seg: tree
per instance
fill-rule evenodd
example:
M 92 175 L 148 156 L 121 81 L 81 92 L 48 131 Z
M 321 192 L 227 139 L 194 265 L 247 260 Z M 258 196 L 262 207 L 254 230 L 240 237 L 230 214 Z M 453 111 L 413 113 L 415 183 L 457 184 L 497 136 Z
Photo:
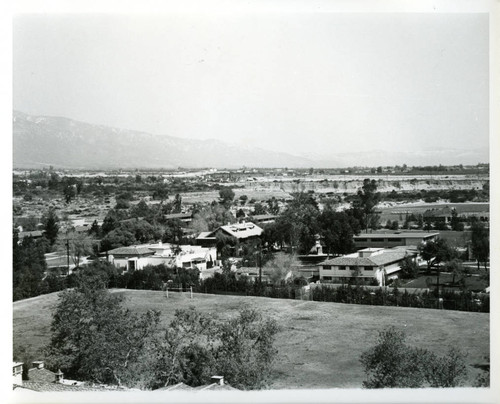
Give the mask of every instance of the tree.
M 130 217 L 141 218 L 147 217 L 150 215 L 151 211 L 149 207 L 145 201 L 141 200 L 138 204 L 132 207 L 130 211 Z
M 59 227 L 57 223 L 58 223 L 59 219 L 56 214 L 54 209 L 50 208 L 47 215 L 43 221 L 44 223 L 44 233 L 45 237 L 50 241 L 50 245 L 54 245 L 55 241 L 57 240 L 57 236 L 59 231 Z
M 183 223 L 178 219 L 172 219 L 168 220 L 165 226 L 165 230 L 161 241 L 172 243 L 179 245 L 181 244 L 182 239 L 184 235 L 183 230 Z
M 460 385 L 465 378 L 467 371 L 463 354 L 452 347 L 444 356 L 439 356 L 426 349 L 420 349 L 405 344 L 406 336 L 403 331 L 399 331 L 393 326 L 379 332 L 379 336 L 376 345 L 370 348 L 361 355 L 360 360 L 364 368 L 367 379 L 363 383 L 364 388 L 406 388 L 429 387 L 455 387 Z
M 279 330 L 278 324 L 274 319 L 266 318 L 255 309 L 245 308 L 234 318 L 219 324 L 220 336 L 220 344 L 215 356 L 217 363 L 216 370 L 221 374 L 226 375 L 229 382 L 233 387 L 244 389 L 264 388 L 271 374 L 273 364 L 278 352 L 274 345 L 276 335 Z
M 278 202 L 275 197 L 273 197 L 267 201 L 269 213 L 275 215 L 279 214 L 279 210 L 280 210 Z
M 153 342 L 159 323 L 159 311 L 149 311 L 141 315 L 137 315 L 122 307 L 122 299 L 117 295 L 110 295 L 99 278 L 89 276 L 80 278 L 78 288 L 62 292 L 51 325 L 52 336 L 48 350 L 49 354 L 48 362 L 51 367 L 61 369 L 69 378 L 134 387 L 140 384 L 142 375 L 140 371 L 148 362 L 144 355 L 146 348 Z
M 66 203 L 70 203 L 69 202 L 76 197 L 77 193 L 77 189 L 76 184 L 69 184 L 71 185 L 66 185 L 63 192 L 65 199 Z
M 359 220 L 362 226 L 367 232 L 369 227 L 373 228 L 377 227 L 379 217 L 375 210 L 376 205 L 380 202 L 381 197 L 379 192 L 377 192 L 377 182 L 374 180 L 364 179 L 362 188 L 358 190 L 356 199 L 353 202 L 351 209 L 351 214 Z
M 193 212 L 193 219 L 189 226 L 196 232 L 212 231 L 223 225 L 234 222 L 235 218 L 230 211 L 220 204 L 215 204 L 212 206 L 207 206 L 203 208 Z
M 272 233 L 278 237 L 277 242 L 289 244 L 293 249 L 297 249 L 301 253 L 308 253 L 316 241 L 316 236 L 320 231 L 318 219 L 320 213 L 316 202 L 311 195 L 303 193 L 295 193 L 293 199 L 285 210 L 277 219 L 274 228 L 280 230 Z
M 224 205 L 227 208 L 231 205 L 235 195 L 234 191 L 229 187 L 227 187 L 223 186 L 219 191 L 220 203 Z
M 94 237 L 96 238 L 100 238 L 101 234 L 101 229 L 99 225 L 98 224 L 97 220 L 94 220 L 88 232 L 89 235 Z
M 35 240 L 31 237 L 25 237 L 20 243 L 17 229 L 13 229 L 13 285 L 13 300 L 17 300 L 39 295 L 42 292 L 41 287 L 41 282 L 44 274 L 47 268 L 44 254 L 45 248 L 43 240 Z
M 266 209 L 264 205 L 260 203 L 255 203 L 254 208 L 252 214 L 253 215 L 260 215 L 267 214 L 267 213 Z
M 174 199 L 173 206 L 173 213 L 181 213 L 182 207 L 182 197 L 179 195 L 181 194 L 176 194 Z
M 463 277 L 466 273 L 467 275 L 468 271 L 467 268 L 463 266 L 462 261 L 456 258 L 453 258 L 453 259 L 445 263 L 444 268 L 445 271 L 453 273 L 452 274 L 452 283 L 454 286 L 456 277 Z
M 94 252 L 94 246 L 96 246 L 96 241 L 86 233 L 81 233 L 74 231 L 70 231 L 64 236 L 59 236 L 56 246 L 57 250 L 65 254 L 68 254 L 76 268 L 79 268 L 80 262 L 83 257 L 90 255 Z
M 409 256 L 408 256 L 403 259 L 403 260 L 401 264 L 402 278 L 405 279 L 415 279 L 418 274 L 419 269 L 418 265 L 415 261 L 414 259 Z
M 154 199 L 160 200 L 160 205 L 163 204 L 164 200 L 168 198 L 168 188 L 164 183 L 160 183 L 155 186 L 152 197 L 153 196 Z
M 445 239 L 437 238 L 437 239 L 428 241 L 419 245 L 418 249 L 421 256 L 427 262 L 428 270 L 429 272 L 433 266 L 439 266 L 440 263 L 450 260 L 453 256 L 453 251 L 448 245 Z
M 463 231 L 464 229 L 464 224 L 459 220 L 457 211 L 455 210 L 457 209 L 452 209 L 451 228 L 454 231 Z
M 101 227 L 102 233 L 105 235 L 111 231 L 117 229 L 120 225 L 120 220 L 124 219 L 125 215 L 120 211 L 114 210 L 115 209 L 110 209 L 107 214 L 103 221 L 103 223 Z
M 489 257 L 489 230 L 485 226 L 483 222 L 477 221 L 473 221 L 471 228 L 471 242 L 472 252 L 477 261 L 478 270 L 480 266 L 480 262 L 484 263 L 485 270 L 487 270 L 487 264 Z
M 284 282 L 291 282 L 294 278 L 298 277 L 298 269 L 299 264 L 298 260 L 295 255 L 287 254 L 281 252 L 274 255 L 275 256 L 264 265 L 263 270 L 267 274 L 270 281 L 273 285 L 278 285 Z
M 116 248 L 124 246 L 128 246 L 134 244 L 136 240 L 134 234 L 129 231 L 119 228 L 109 232 L 101 241 L 101 251 L 107 251 Z
M 320 215 L 318 221 L 320 225 L 321 231 L 320 231 L 329 254 L 339 255 L 349 253 L 354 251 L 354 243 L 353 236 L 359 233 L 360 229 L 358 220 L 353 217 L 348 215 L 344 212 L 336 212 L 329 206 L 327 206 Z
M 245 205 L 248 199 L 248 196 L 246 195 L 242 195 L 239 197 L 240 203 L 241 205 Z

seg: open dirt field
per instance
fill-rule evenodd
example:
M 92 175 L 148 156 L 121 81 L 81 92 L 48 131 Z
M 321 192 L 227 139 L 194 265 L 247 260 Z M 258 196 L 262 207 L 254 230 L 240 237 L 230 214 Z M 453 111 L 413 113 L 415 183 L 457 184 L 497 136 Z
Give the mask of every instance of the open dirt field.
M 411 345 L 429 349 L 437 353 L 445 352 L 449 347 L 456 346 L 466 352 L 469 369 L 468 385 L 472 385 L 479 371 L 472 366 L 485 363 L 484 356 L 489 355 L 489 314 L 407 308 L 368 306 L 248 297 L 195 294 L 193 299 L 188 298 L 189 294 L 170 294 L 168 300 L 163 292 L 131 290 L 113 291 L 126 296 L 126 305 L 138 313 L 154 308 L 162 312 L 162 322 L 167 323 L 176 309 L 194 306 L 199 310 L 222 318 L 235 314 L 238 309 L 245 307 L 255 307 L 265 315 L 274 317 L 283 328 L 276 339 L 279 355 L 275 368 L 275 377 L 270 387 L 275 389 L 308 388 L 360 388 L 364 378 L 363 370 L 359 360 L 360 354 L 375 342 L 379 329 L 392 325 L 405 330 Z M 56 293 L 13 303 L 14 347 L 24 346 L 42 358 L 41 348 L 49 342 L 51 313 L 57 302 Z

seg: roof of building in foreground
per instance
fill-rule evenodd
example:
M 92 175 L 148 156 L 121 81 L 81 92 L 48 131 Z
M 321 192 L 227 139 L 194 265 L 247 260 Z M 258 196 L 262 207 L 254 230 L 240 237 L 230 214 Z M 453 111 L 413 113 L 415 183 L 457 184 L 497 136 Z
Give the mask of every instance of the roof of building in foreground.
M 160 388 L 153 391 L 174 391 L 174 390 L 178 391 L 182 390 L 183 391 L 197 391 L 216 390 L 214 391 L 221 390 L 232 390 L 234 391 L 239 390 L 227 384 L 212 383 L 195 387 L 192 387 L 181 382 L 177 384 Z

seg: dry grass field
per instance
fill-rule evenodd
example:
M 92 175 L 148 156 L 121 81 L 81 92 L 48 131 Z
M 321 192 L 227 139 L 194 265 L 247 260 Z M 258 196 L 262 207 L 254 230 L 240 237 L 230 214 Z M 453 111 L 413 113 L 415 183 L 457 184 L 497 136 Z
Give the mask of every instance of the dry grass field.
M 472 385 L 479 371 L 474 366 L 485 362 L 484 357 L 489 354 L 489 314 L 407 308 L 367 306 L 264 298 L 194 294 L 194 299 L 189 299 L 188 294 L 170 293 L 168 300 L 163 292 L 131 290 L 116 290 L 126 297 L 126 305 L 134 311 L 143 312 L 149 309 L 156 309 L 162 311 L 162 322 L 167 323 L 176 309 L 194 306 L 201 311 L 222 318 L 235 314 L 238 309 L 245 307 L 254 307 L 265 315 L 274 317 L 282 328 L 277 338 L 278 358 L 275 368 L 274 379 L 270 387 L 275 389 L 308 388 L 360 388 L 364 377 L 363 370 L 359 360 L 360 354 L 373 344 L 380 329 L 392 325 L 405 330 L 410 344 L 440 353 L 453 346 L 461 348 L 467 355 L 466 360 L 469 366 L 469 376 L 467 385 Z M 42 358 L 41 348 L 49 342 L 51 312 L 57 303 L 56 293 L 13 303 L 14 347 L 24 346 Z

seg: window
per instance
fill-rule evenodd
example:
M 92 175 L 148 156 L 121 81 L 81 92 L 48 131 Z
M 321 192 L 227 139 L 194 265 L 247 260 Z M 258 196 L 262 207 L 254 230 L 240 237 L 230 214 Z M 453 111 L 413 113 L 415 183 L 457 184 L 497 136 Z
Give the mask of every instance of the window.
M 332 279 L 332 277 L 330 276 L 327 276 L 323 277 L 323 280 L 326 280 L 331 281 Z
M 323 269 L 326 270 L 331 270 L 331 265 L 323 265 Z
M 359 238 L 355 239 L 355 241 L 360 242 L 367 242 L 367 238 Z
M 389 237 L 388 242 L 400 242 L 403 240 L 400 238 L 390 238 Z
M 339 266 L 339 270 L 346 270 L 346 266 Z
M 364 269 L 366 271 L 372 271 L 373 269 L 373 267 L 367 266 L 365 266 Z

